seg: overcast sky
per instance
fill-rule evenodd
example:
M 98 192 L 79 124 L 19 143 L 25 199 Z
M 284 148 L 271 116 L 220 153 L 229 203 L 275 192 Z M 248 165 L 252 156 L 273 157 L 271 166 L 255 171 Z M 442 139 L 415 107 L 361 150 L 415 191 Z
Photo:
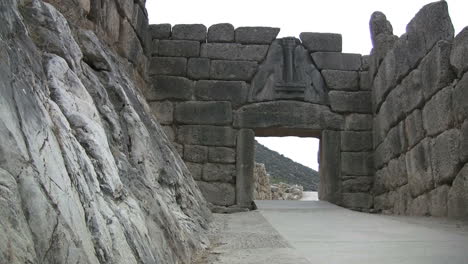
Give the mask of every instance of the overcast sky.
M 163 23 L 182 24 L 200 23 L 208 26 L 218 23 L 232 23 L 235 27 L 246 26 L 268 26 L 282 28 L 278 37 L 294 36 L 298 37 L 301 32 L 322 32 L 339 33 L 343 35 L 343 52 L 369 54 L 371 47 L 368 24 L 371 14 L 375 11 L 383 11 L 394 27 L 394 34 L 399 35 L 403 34 L 408 23 L 423 5 L 435 1 L 425 0 L 375 0 L 371 1 L 327 0 L 237 0 L 228 1 L 218 0 L 147 0 L 147 7 L 151 24 Z M 281 141 L 271 138 L 260 140 L 264 144 L 312 168 L 317 169 L 316 154 L 318 150 L 318 144 L 316 140 L 300 141 L 296 139 L 285 139 Z M 449 9 L 456 34 L 468 24 L 468 0 L 448 0 Z M 297 148 L 302 146 L 302 150 Z

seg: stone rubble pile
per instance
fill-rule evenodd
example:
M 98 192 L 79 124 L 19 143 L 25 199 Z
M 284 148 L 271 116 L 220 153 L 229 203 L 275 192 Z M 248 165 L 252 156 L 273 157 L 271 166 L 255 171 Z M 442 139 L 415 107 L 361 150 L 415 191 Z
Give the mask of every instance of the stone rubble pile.
M 264 164 L 259 163 L 255 163 L 254 174 L 255 181 L 254 198 L 256 200 L 298 200 L 302 198 L 303 194 L 303 186 L 297 185 L 291 185 L 284 183 L 274 184 L 270 185 L 270 176 L 267 172 Z

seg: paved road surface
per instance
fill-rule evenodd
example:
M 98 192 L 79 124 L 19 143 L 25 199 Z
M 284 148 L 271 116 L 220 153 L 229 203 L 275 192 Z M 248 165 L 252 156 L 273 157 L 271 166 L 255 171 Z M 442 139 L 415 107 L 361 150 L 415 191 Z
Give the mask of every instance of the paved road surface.
M 280 234 L 295 248 L 297 253 L 306 258 L 312 263 L 329 264 L 364 264 L 369 263 L 394 264 L 468 264 L 468 226 L 466 222 L 454 221 L 439 218 L 387 216 L 354 212 L 325 202 L 317 201 L 256 201 L 259 211 Z

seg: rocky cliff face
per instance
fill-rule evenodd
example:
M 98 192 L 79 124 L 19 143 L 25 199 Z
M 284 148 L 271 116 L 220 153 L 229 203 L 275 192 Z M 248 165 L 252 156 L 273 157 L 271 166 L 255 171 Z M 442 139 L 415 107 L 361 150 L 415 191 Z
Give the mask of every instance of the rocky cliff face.
M 139 1 L 72 1 L 2 0 L 0 4 L 0 226 L 0 263 L 188 263 L 194 252 L 205 246 L 206 239 L 202 232 L 210 217 L 206 204 L 186 167 L 167 139 L 158 123 L 153 119 L 141 92 L 146 89 L 145 74 L 145 40 L 138 32 L 145 24 L 143 3 Z

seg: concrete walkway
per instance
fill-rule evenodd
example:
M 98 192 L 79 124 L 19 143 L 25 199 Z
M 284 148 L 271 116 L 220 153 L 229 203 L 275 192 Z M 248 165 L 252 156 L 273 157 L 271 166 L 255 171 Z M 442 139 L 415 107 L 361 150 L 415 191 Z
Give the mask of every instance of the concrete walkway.
M 390 264 L 468 264 L 468 223 L 437 218 L 388 216 L 362 213 L 351 211 L 322 201 L 256 201 L 259 211 L 268 221 L 285 239 L 294 249 L 293 253 L 308 259 L 310 263 L 325 264 L 365 264 L 369 263 Z

